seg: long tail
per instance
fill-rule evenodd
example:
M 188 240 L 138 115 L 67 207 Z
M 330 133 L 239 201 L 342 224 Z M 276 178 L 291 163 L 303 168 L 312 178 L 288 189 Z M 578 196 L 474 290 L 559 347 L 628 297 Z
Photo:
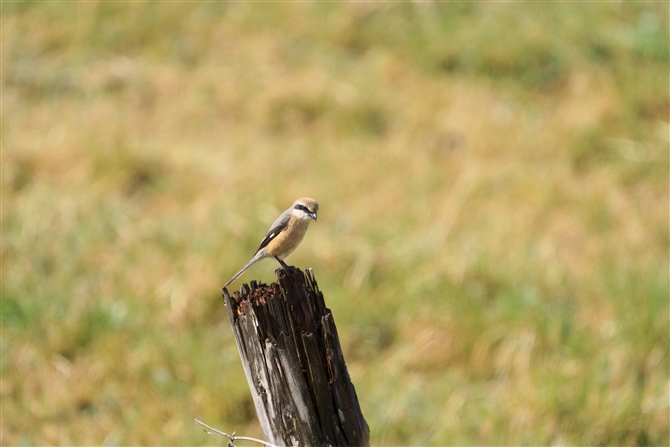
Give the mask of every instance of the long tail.
M 263 250 L 257 252 L 255 256 L 238 272 L 222 287 L 225 288 L 238 278 L 240 276 L 249 268 L 255 263 L 262 259 L 263 259 L 265 254 Z

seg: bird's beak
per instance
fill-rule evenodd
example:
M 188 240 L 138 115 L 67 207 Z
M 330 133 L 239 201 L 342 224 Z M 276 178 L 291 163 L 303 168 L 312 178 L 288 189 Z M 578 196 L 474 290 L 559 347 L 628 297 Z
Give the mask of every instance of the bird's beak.
M 310 213 L 309 216 L 316 221 L 317 220 L 317 216 L 316 213 Z

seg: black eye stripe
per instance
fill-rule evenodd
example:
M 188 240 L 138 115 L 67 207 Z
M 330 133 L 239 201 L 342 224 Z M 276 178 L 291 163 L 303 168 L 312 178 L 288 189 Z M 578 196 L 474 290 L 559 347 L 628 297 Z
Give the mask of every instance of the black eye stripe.
M 301 204 L 298 204 L 294 206 L 294 209 L 298 209 L 303 211 L 308 214 L 312 214 L 311 213 L 308 208 Z

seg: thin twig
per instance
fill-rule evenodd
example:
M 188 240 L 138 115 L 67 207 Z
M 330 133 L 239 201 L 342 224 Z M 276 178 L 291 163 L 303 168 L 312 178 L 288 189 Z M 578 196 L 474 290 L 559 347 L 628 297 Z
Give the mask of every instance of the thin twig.
M 244 440 L 256 442 L 264 445 L 268 447 L 279 447 L 275 445 L 255 438 L 240 436 L 236 436 L 234 431 L 232 435 L 216 429 L 212 427 L 197 419 L 194 419 L 196 423 L 202 426 L 211 431 L 206 433 L 211 434 L 212 431 L 228 438 L 231 443 L 237 440 Z

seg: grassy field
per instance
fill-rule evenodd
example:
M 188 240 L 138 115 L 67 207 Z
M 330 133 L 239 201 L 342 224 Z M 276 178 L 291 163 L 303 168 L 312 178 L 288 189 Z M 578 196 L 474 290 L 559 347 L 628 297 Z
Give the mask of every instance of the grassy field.
M 218 288 L 249 259 L 272 220 L 297 197 L 314 196 L 322 207 L 302 246 L 287 261 L 302 268 L 312 266 L 337 323 L 346 359 L 375 445 L 669 445 L 669 108 L 668 3 L 184 3 L 94 2 L 2 2 L 2 324 L 1 445 L 227 445 L 224 438 L 205 434 L 193 419 L 250 437 L 261 434 Z M 241 278 L 273 281 L 276 263 L 263 260 Z

